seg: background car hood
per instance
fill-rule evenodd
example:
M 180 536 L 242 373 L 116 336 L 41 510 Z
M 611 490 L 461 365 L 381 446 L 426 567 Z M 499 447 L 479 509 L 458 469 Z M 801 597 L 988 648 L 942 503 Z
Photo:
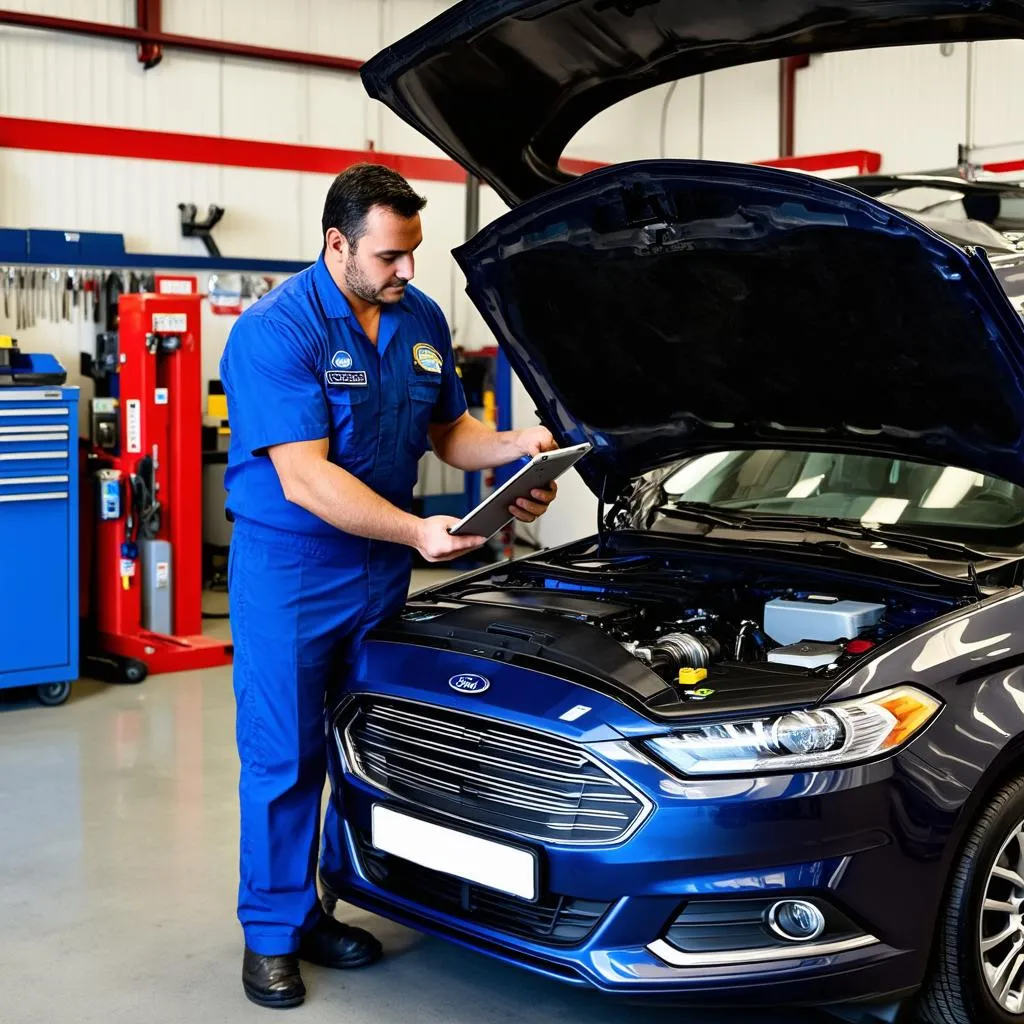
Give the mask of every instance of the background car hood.
M 577 131 L 600 111 L 629 96 L 661 83 L 730 66 L 796 55 L 881 46 L 991 38 L 1015 38 L 1024 34 L 1024 0 L 595 0 L 465 0 L 370 60 L 361 71 L 366 90 L 490 185 L 510 204 L 535 196 L 569 178 L 557 169 L 560 155 Z
M 960 466 L 1024 484 L 1024 328 L 982 251 L 959 248 L 901 212 L 834 182 L 770 168 L 706 162 L 663 161 L 622 165 L 593 173 L 511 211 L 455 251 L 473 301 L 502 345 L 547 425 L 562 444 L 590 441 L 596 448 L 578 467 L 590 487 L 610 499 L 631 479 L 658 465 L 703 451 L 750 447 L 866 452 Z

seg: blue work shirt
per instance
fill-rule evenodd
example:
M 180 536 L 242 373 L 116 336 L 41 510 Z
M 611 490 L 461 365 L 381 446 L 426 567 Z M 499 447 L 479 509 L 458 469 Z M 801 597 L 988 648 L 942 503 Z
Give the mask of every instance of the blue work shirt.
M 429 447 L 428 424 L 454 422 L 467 408 L 444 315 L 435 302 L 410 284 L 400 303 L 382 306 L 377 344 L 370 342 L 320 256 L 317 262 L 273 290 L 241 315 L 231 332 L 219 367 L 228 403 L 231 440 L 226 476 L 227 508 L 233 517 L 294 533 L 339 540 L 357 560 L 367 555 L 367 541 L 344 534 L 303 508 L 287 500 L 266 449 L 276 444 L 329 438 L 329 458 L 400 509 L 410 511 L 420 458 Z

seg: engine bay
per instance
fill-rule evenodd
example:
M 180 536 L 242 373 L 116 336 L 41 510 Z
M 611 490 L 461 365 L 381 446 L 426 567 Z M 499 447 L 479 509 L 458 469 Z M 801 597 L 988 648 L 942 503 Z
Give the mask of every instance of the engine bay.
M 737 618 L 708 609 L 687 609 L 686 617 L 657 624 L 653 636 L 623 638 L 624 647 L 668 681 L 675 681 L 684 670 L 706 670 L 724 662 L 763 662 L 806 669 L 815 669 L 839 664 L 845 659 L 864 655 L 886 639 L 891 630 L 885 619 L 887 608 L 883 603 L 845 600 L 834 594 L 814 594 L 785 592 L 766 600 L 759 616 Z
M 592 549 L 580 545 L 547 557 L 535 556 L 458 579 L 412 599 L 402 616 L 402 625 L 449 638 L 461 636 L 508 636 L 498 656 L 512 661 L 532 645 L 536 657 L 600 676 L 653 708 L 672 715 L 714 693 L 716 709 L 733 697 L 737 707 L 758 703 L 767 692 L 806 696 L 829 689 L 841 673 L 893 638 L 973 600 L 956 588 L 922 587 L 851 574 L 815 571 L 811 566 L 760 565 L 749 559 L 700 557 L 683 560 L 626 551 L 594 558 Z

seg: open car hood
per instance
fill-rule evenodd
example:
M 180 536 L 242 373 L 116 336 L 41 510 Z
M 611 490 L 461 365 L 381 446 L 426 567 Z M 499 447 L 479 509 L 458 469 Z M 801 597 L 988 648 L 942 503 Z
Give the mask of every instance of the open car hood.
M 703 451 L 750 447 L 860 451 L 974 469 L 1024 486 L 1024 327 L 982 250 L 958 247 L 905 214 L 835 182 L 771 168 L 707 162 L 660 161 L 621 165 L 592 173 L 510 211 L 454 252 L 468 280 L 468 292 L 504 349 L 544 420 L 562 445 L 590 441 L 596 449 L 578 465 L 589 486 L 609 499 L 646 470 Z
M 1022 36 L 1024 0 L 463 0 L 417 31 L 382 51 L 362 68 L 365 89 L 491 186 L 510 204 L 523 201 L 569 179 L 557 165 L 564 148 L 582 126 L 614 103 L 661 83 L 730 66 L 796 55 L 882 46 Z

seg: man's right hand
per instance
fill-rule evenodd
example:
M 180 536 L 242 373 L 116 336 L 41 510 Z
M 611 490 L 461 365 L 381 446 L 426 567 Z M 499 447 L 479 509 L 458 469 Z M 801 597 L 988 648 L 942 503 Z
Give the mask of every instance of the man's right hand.
M 434 516 L 421 520 L 416 547 L 423 558 L 429 562 L 444 562 L 455 558 L 467 551 L 480 547 L 486 542 L 486 538 L 478 536 L 452 536 L 447 530 L 460 522 L 457 518 L 446 516 Z

